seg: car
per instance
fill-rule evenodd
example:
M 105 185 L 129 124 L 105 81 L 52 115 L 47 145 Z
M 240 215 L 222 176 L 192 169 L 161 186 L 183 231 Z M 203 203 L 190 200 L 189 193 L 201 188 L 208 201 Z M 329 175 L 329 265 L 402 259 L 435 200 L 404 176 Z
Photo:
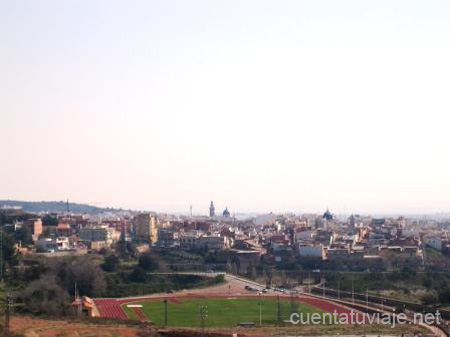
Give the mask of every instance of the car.
M 270 290 L 267 289 L 262 289 L 262 293 L 266 293 Z

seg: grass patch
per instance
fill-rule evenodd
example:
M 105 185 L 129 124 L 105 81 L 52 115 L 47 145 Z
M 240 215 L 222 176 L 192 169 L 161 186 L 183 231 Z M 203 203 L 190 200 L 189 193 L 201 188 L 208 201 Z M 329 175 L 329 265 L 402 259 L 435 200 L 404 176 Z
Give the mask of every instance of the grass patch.
M 232 327 L 237 325 L 241 322 L 253 322 L 259 326 L 259 299 L 253 298 L 223 299 L 225 298 L 190 299 L 180 298 L 181 304 L 175 304 L 169 301 L 167 305 L 168 307 L 168 325 L 173 326 L 196 327 L 200 326 L 199 310 L 202 305 L 207 306 L 208 315 L 205 321 L 205 327 Z M 280 315 L 282 321 L 288 320 L 292 312 L 315 313 L 324 314 L 322 311 L 310 305 L 299 303 L 295 303 L 294 309 L 289 300 L 280 300 Z M 148 319 L 157 324 L 164 324 L 164 304 L 162 300 L 157 300 L 139 303 L 144 307 L 142 309 Z M 277 325 L 277 303 L 276 299 L 263 298 L 261 307 L 262 315 L 262 325 Z M 124 308 L 131 319 L 138 319 L 131 309 L 124 305 Z

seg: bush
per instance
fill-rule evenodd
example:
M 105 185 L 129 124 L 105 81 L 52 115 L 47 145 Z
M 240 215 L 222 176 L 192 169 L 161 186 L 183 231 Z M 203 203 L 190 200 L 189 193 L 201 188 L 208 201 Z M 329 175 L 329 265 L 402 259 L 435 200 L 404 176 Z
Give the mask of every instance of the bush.
M 147 280 L 147 275 L 144 269 L 139 266 L 136 266 L 133 270 L 133 271 L 129 276 L 129 281 L 134 282 L 141 283 L 145 283 Z
M 103 264 L 101 266 L 104 271 L 109 272 L 115 272 L 120 264 L 120 260 L 116 255 L 112 254 L 106 257 Z
M 441 304 L 446 304 L 450 303 L 450 287 L 445 287 L 445 288 L 439 291 L 438 296 L 439 300 Z
M 141 268 L 147 271 L 153 271 L 158 269 L 159 268 L 159 264 L 155 257 L 148 253 L 147 253 L 140 256 L 138 264 Z
M 77 285 L 80 295 L 83 296 L 93 297 L 100 294 L 104 290 L 105 286 L 104 274 L 99 266 L 87 256 L 80 257 L 72 257 L 61 263 L 57 263 L 56 270 L 53 271 L 57 276 L 60 285 L 73 296 L 75 284 Z
M 57 284 L 55 277 L 50 275 L 47 275 L 36 281 L 31 282 L 27 288 L 21 293 L 20 297 L 24 303 L 27 310 L 32 313 L 37 314 L 59 315 L 68 313 L 71 309 L 70 298 L 67 292 Z
M 423 303 L 423 304 L 428 305 L 436 304 L 437 300 L 437 297 L 435 295 L 427 293 L 427 294 L 422 295 L 420 299 Z

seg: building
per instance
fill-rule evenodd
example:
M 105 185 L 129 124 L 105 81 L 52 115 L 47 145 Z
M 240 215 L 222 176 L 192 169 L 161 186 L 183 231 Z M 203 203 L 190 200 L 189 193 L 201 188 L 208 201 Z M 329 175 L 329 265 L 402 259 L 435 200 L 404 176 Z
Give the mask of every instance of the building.
M 212 200 L 210 206 L 209 211 L 209 215 L 210 217 L 214 217 L 215 215 L 215 209 L 213 201 Z
M 216 251 L 225 250 L 223 249 L 229 248 L 232 244 L 232 239 L 228 237 L 218 234 L 216 235 L 202 236 L 197 239 L 196 242 L 196 247 L 199 248 L 205 248 L 209 250 Z
M 180 246 L 184 249 L 190 249 L 195 248 L 197 239 L 197 237 L 196 235 L 192 235 L 188 234 L 190 235 L 181 235 L 179 239 L 180 243 Z
M 425 244 L 430 247 L 436 250 L 441 251 L 447 242 L 443 240 L 440 236 L 433 236 L 425 239 Z
M 330 209 L 327 209 L 325 213 L 323 215 L 323 219 L 327 221 L 332 221 L 334 218 L 333 214 L 328 210 Z
M 230 216 L 231 216 L 229 211 L 227 207 L 226 208 L 223 212 L 223 217 L 226 218 L 230 218 Z
M 170 228 L 159 228 L 158 231 L 158 245 L 165 247 L 171 247 L 177 244 L 178 244 L 179 234 L 178 232 Z
M 299 257 L 314 258 L 324 259 L 326 255 L 324 247 L 321 245 L 319 245 L 299 244 L 297 249 Z
M 109 227 L 104 225 L 99 226 L 95 226 L 83 228 L 79 231 L 79 234 L 81 241 L 85 241 L 89 245 L 87 246 L 96 247 L 101 246 L 101 248 L 109 246 L 116 241 L 116 233 L 115 229 Z
M 38 252 L 50 252 L 52 253 L 60 251 L 65 251 L 70 250 L 70 243 L 68 238 L 66 237 L 58 237 L 54 238 L 41 238 L 35 243 L 36 249 L 37 247 Z
M 136 236 L 136 240 L 148 242 L 152 244 L 156 243 L 158 241 L 158 237 L 157 218 L 155 214 L 147 213 L 140 213 L 133 218 L 133 224 Z
M 32 236 L 33 241 L 37 241 L 39 238 L 39 237 L 43 232 L 43 226 L 42 221 L 41 219 L 33 218 L 31 219 L 29 219 L 24 222 L 23 226 L 27 227 L 31 230 Z

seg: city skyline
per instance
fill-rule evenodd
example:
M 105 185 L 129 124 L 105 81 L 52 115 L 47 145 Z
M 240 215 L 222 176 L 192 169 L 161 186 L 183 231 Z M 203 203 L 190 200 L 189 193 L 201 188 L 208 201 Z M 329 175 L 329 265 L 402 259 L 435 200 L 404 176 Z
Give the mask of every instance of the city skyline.
M 450 159 L 446 154 L 450 144 L 448 129 L 450 58 L 450 6 L 448 2 L 381 1 L 369 4 L 352 1 L 335 2 L 261 1 L 213 3 L 207 1 L 179 2 L 138 1 L 128 4 L 118 1 L 19 1 L 2 1 L 0 5 L 0 36 L 4 42 L 0 48 L 0 141 L 3 146 L 0 170 L 0 199 L 37 200 L 70 200 L 104 206 L 188 213 L 190 204 L 195 212 L 208 213 L 208 203 L 213 199 L 220 212 L 228 206 L 231 212 L 321 212 L 328 207 L 336 213 L 433 213 L 450 211 Z

